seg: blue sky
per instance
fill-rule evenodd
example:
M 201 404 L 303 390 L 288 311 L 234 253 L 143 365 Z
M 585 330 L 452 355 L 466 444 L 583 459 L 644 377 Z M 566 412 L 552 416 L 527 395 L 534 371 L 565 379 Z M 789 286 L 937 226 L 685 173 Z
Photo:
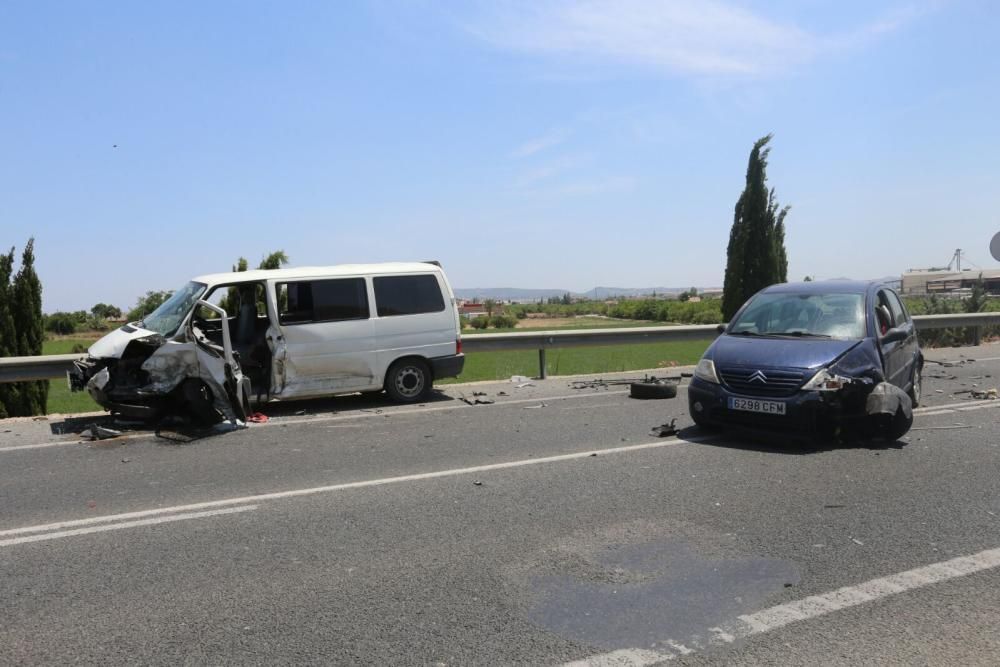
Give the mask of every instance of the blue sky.
M 145 290 L 175 288 L 193 275 L 227 269 L 241 254 L 254 262 L 271 250 L 284 248 L 295 265 L 438 258 L 457 287 L 709 286 L 721 284 L 733 206 L 743 186 L 747 155 L 756 138 L 774 132 L 769 177 L 781 202 L 793 205 L 787 221 L 790 277 L 879 277 L 947 261 L 955 247 L 984 269 L 997 267 L 986 247 L 1000 227 L 1000 48 L 1000 8 L 992 0 L 887 2 L 698 0 L 477 1 L 58 3 L 6 1 L 0 13 L 0 245 L 20 247 L 34 235 L 46 310 L 88 308 L 99 300 L 129 306 Z

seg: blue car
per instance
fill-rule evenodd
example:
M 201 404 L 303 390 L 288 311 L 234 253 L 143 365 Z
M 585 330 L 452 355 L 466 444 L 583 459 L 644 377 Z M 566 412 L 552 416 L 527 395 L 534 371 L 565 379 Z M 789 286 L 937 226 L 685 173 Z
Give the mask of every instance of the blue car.
M 923 359 L 912 319 L 897 294 L 880 282 L 818 281 L 775 285 L 762 290 L 745 303 L 701 358 L 688 389 L 691 418 L 701 427 L 739 426 L 812 435 L 831 434 L 842 438 L 875 436 L 894 441 L 909 431 L 920 396 Z

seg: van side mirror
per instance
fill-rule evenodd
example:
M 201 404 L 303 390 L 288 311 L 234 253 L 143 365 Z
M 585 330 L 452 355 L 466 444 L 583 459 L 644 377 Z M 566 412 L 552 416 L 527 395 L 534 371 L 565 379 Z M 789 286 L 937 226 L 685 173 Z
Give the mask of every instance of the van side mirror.
M 719 334 L 721 334 L 725 333 L 726 329 L 726 325 L 724 324 L 719 324 L 716 329 Z
M 880 342 L 884 345 L 904 341 L 909 335 L 907 331 L 901 328 L 892 328 L 882 337 Z

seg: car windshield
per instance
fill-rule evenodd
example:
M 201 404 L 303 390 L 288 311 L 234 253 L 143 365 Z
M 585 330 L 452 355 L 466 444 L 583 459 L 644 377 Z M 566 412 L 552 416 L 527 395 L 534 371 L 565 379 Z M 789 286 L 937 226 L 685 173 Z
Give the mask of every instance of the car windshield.
M 865 337 L 864 296 L 860 294 L 823 294 L 765 293 L 754 298 L 746 309 L 730 326 L 727 333 L 734 335 L 760 335 L 817 337 L 845 339 L 859 339 Z
M 143 328 L 158 333 L 166 337 L 173 335 L 206 288 L 205 284 L 192 281 L 177 291 L 168 299 L 150 314 L 141 320 L 138 325 Z

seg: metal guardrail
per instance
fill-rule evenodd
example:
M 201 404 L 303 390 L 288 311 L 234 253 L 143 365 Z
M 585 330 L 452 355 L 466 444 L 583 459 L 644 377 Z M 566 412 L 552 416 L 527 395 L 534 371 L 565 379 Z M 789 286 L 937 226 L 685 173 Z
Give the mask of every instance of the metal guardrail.
M 690 325 L 685 326 L 631 327 L 627 328 L 548 331 L 531 331 L 468 335 L 462 338 L 463 349 L 467 352 L 521 350 L 530 349 L 539 351 L 540 377 L 545 378 L 545 354 L 548 349 L 571 347 L 634 344 L 714 338 L 718 333 L 718 325 Z M 73 362 L 84 355 L 65 354 L 30 357 L 16 357 L 0 358 L 0 383 L 61 378 L 72 368 Z M 914 316 L 913 320 L 918 330 L 1000 325 L 1000 312 L 930 315 Z

